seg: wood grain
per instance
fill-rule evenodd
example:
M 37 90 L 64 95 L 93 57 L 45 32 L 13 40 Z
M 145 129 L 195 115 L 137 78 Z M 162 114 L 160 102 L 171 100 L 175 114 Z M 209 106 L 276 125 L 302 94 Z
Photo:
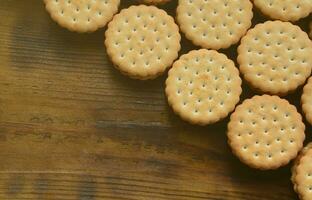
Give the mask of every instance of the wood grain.
M 251 169 L 240 163 L 231 153 L 226 141 L 226 120 L 212 126 L 200 127 L 190 125 L 180 120 L 169 108 L 164 93 L 164 76 L 152 81 L 145 82 L 132 80 L 123 76 L 113 68 L 105 52 L 103 45 L 104 29 L 92 34 L 76 34 L 61 28 L 53 22 L 45 11 L 41 0 L 0 0 L 0 169 L 0 199 L 71 199 L 86 200 L 109 199 L 134 200 L 156 199 L 181 200 L 219 199 L 260 200 L 266 199 L 277 200 L 297 199 L 290 181 L 290 166 L 274 171 L 263 172 Z M 183 38 L 183 52 L 196 48 Z M 176 2 L 163 6 L 169 13 L 174 14 Z M 287 98 L 297 105 L 301 91 Z M 235 46 L 228 50 L 224 50 L 231 58 L 235 59 Z M 245 85 L 243 98 L 254 95 Z M 256 13 L 255 21 L 265 21 L 263 17 Z M 130 5 L 132 1 L 123 1 L 122 8 Z M 299 21 L 305 29 L 306 20 Z

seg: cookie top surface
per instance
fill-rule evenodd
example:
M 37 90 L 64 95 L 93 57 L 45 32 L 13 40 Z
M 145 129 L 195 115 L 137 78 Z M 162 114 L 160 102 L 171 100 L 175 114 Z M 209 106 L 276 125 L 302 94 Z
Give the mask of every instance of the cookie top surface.
M 274 19 L 279 19 L 283 21 L 296 21 L 300 19 L 301 18 L 308 16 L 311 11 L 312 13 L 312 1 L 310 0 L 254 0 L 254 2 L 255 6 L 261 10 L 261 12 L 270 17 Z
M 309 78 L 308 83 L 305 85 L 303 90 L 303 94 L 301 98 L 303 113 L 304 111 L 307 120 L 311 125 L 312 123 L 312 78 Z
M 294 167 L 293 174 L 293 178 L 292 178 L 295 185 L 295 189 L 296 191 L 299 195 L 301 200 L 308 200 L 312 199 L 312 164 L 311 166 L 312 160 L 312 149 L 310 144 L 310 147 L 304 150 L 304 151 L 296 163 Z
M 47 10 L 50 14 L 53 19 L 60 25 L 72 31 L 83 32 L 93 32 L 99 28 L 103 27 L 111 20 L 113 16 L 118 10 L 120 0 L 44 0 Z
M 178 53 L 181 47 L 180 44 L 181 37 L 179 33 L 179 28 L 175 23 L 173 18 L 164 11 L 153 6 L 138 5 L 140 6 L 132 6 L 123 10 L 118 14 L 114 16 L 113 20 L 109 23 L 108 28 L 105 34 L 106 38 L 105 43 L 107 52 L 115 66 L 124 73 L 134 78 L 143 79 L 156 78 L 154 77 L 164 72 L 167 68 L 171 66 L 174 61 L 178 56 Z
M 292 184 L 293 182 L 294 190 L 298 193 L 297 185 L 296 180 L 297 172 L 297 168 L 300 163 L 301 158 L 306 155 L 306 153 L 312 148 L 312 144 L 311 142 L 303 148 L 298 155 L 295 160 L 291 169 L 291 174 L 292 172 L 291 178 Z
M 234 109 L 239 100 L 242 91 L 241 86 L 241 80 L 239 76 L 239 72 L 232 61 L 223 54 L 216 52 L 218 51 L 201 49 L 192 51 L 180 57 L 180 59 L 174 63 L 172 68 L 170 69 L 168 77 L 166 81 L 166 92 L 169 103 L 173 108 L 173 110 L 185 120 L 194 124 L 206 125 L 216 122 L 225 117 Z
M 180 25 L 181 30 L 189 40 L 190 40 L 195 44 L 204 48 L 213 49 L 227 48 L 233 44 L 238 42 L 241 37 L 245 34 L 247 30 L 251 25 L 251 20 L 253 16 L 252 9 L 252 3 L 248 0 L 207 0 L 179 0 L 177 11 L 177 20 Z
M 263 92 L 273 94 L 285 94 L 296 89 L 300 85 L 304 84 L 305 80 L 310 76 L 312 64 L 312 43 L 305 32 L 304 32 L 298 27 L 288 22 L 274 21 L 268 21 L 264 23 L 256 25 L 255 28 L 249 30 L 246 35 L 242 38 L 240 46 L 238 48 L 238 62 L 240 66 L 240 70 L 246 80 L 255 88 L 259 89 Z
M 305 136 L 305 126 L 302 121 L 301 115 L 297 112 L 296 107 L 288 103 L 289 102 L 276 96 L 262 95 L 264 96 L 254 96 L 253 98 L 245 100 L 242 104 L 238 106 L 232 115 L 228 127 L 228 140 L 234 154 L 243 162 L 252 167 L 265 170 L 268 169 L 275 169 L 288 163 L 291 159 L 295 158 L 298 152 L 302 147 Z

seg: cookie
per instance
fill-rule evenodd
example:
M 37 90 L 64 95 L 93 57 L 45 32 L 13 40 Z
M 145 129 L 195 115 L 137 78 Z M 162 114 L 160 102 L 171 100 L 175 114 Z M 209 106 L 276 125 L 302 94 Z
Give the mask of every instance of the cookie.
M 296 160 L 292 169 L 292 181 L 294 185 L 294 189 L 298 194 L 301 200 L 310 200 L 312 197 L 312 169 L 311 165 L 312 161 L 312 145 L 310 142 L 302 151 Z
M 246 32 L 251 25 L 251 20 L 253 16 L 252 5 L 249 0 L 237 0 L 233 1 L 223 0 L 179 0 L 177 11 L 177 20 L 180 26 L 181 31 L 185 34 L 185 36 L 195 44 L 204 48 L 215 49 L 227 48 L 233 44 L 237 43 Z
M 285 165 L 291 160 L 297 156 L 298 151 L 302 148 L 305 137 L 305 125 L 303 124 L 301 115 L 297 112 L 296 107 L 288 103 L 288 101 L 275 96 L 264 95 L 262 96 L 254 96 L 253 98 L 245 100 L 242 104 L 237 107 L 235 111 L 231 116 L 228 126 L 228 142 L 234 154 L 244 163 L 251 167 L 263 170 L 275 169 Z
M 312 76 L 308 81 L 306 85 L 304 86 L 303 93 L 302 98 L 301 96 L 302 109 L 306 117 L 307 121 L 311 124 L 312 124 Z
M 162 4 L 169 2 L 171 0 L 140 0 L 140 2 L 147 4 L 155 5 Z
M 84 33 L 85 32 L 91 32 L 95 31 L 100 28 L 105 26 L 112 18 L 114 14 L 118 11 L 118 7 L 120 3 L 120 0 L 44 0 L 46 7 L 46 9 L 50 14 L 53 20 L 55 21 L 61 26 L 73 31 Z
M 275 1 L 269 0 L 254 0 L 254 5 L 263 13 L 273 19 L 278 19 L 284 21 L 296 21 L 309 15 L 312 11 L 312 1 L 310 0 L 279 0 Z
M 242 90 L 241 87 L 241 80 L 239 76 L 239 72 L 232 61 L 222 54 L 214 50 L 208 50 L 202 49 L 200 50 L 194 50 L 180 57 L 169 71 L 165 89 L 169 104 L 171 105 L 175 113 L 176 113 L 183 119 L 193 124 L 205 125 L 214 123 L 226 117 L 230 112 L 234 110 L 235 106 L 239 101 Z
M 238 61 L 240 68 L 240 70 L 247 82 L 253 87 L 265 93 L 280 95 L 284 95 L 295 90 L 298 86 L 302 85 L 311 74 L 312 60 L 312 43 L 305 32 L 298 27 L 288 22 L 274 21 L 268 21 L 264 23 L 256 25 L 254 28 L 249 30 L 246 35 L 242 38 L 240 46 L 238 48 Z
M 109 23 L 108 28 L 105 34 L 105 44 L 108 54 L 116 68 L 120 70 L 124 74 L 136 79 L 146 80 L 155 78 L 164 72 L 168 68 L 169 68 L 178 56 L 178 53 L 181 47 L 180 44 L 181 37 L 179 33 L 179 28 L 175 23 L 173 18 L 164 11 L 153 6 L 138 5 L 140 6 L 132 6 L 123 10 L 118 14 L 114 16 L 113 20 Z
M 309 143 L 308 145 L 303 148 L 295 160 L 291 169 L 292 174 L 291 179 L 292 182 L 294 187 L 294 189 L 298 194 L 297 184 L 295 179 L 297 174 L 297 168 L 300 163 L 300 159 L 304 156 L 305 156 L 308 151 L 312 148 L 312 143 Z

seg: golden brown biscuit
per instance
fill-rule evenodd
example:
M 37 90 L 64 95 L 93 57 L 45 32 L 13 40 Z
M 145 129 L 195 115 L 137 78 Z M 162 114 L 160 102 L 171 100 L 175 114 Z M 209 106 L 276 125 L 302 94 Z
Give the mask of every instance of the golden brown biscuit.
M 237 43 L 251 25 L 251 20 L 253 16 L 252 7 L 252 3 L 248 0 L 237 0 L 233 1 L 223 0 L 179 0 L 177 11 L 177 20 L 180 26 L 181 30 L 189 40 L 190 40 L 195 44 L 204 48 L 213 49 L 227 48 L 233 44 Z
M 192 51 L 180 57 L 180 59 L 174 63 L 173 67 L 170 69 L 168 77 L 166 81 L 166 92 L 169 104 L 172 106 L 173 110 L 185 120 L 194 124 L 205 125 L 214 123 L 226 117 L 235 107 L 239 100 L 240 95 L 242 91 L 241 86 L 241 80 L 239 76 L 239 72 L 232 61 L 225 56 L 225 55 L 213 50 L 200 49 L 200 50 Z
M 312 11 L 312 1 L 310 0 L 278 0 L 274 1 L 270 0 L 254 0 L 254 2 L 255 6 L 261 10 L 264 14 L 272 18 L 273 19 L 278 19 L 284 21 L 296 21 L 309 15 Z
M 304 156 L 305 156 L 308 151 L 312 148 L 312 143 L 309 143 L 308 145 L 303 148 L 295 160 L 291 169 L 292 174 L 291 179 L 292 182 L 294 186 L 294 190 L 298 193 L 296 180 L 295 180 L 297 173 L 297 168 L 300 163 L 300 159 Z
M 109 23 L 108 28 L 105 34 L 105 44 L 108 54 L 116 68 L 120 70 L 124 74 L 136 79 L 146 80 L 155 78 L 164 72 L 168 68 L 169 68 L 178 56 L 178 53 L 181 47 L 180 42 L 181 38 L 178 27 L 175 23 L 173 18 L 164 11 L 153 6 L 138 5 L 140 6 L 132 6 L 123 10 L 118 14 L 114 16 L 113 20 Z
M 113 16 L 118 10 L 120 0 L 44 0 L 47 10 L 50 14 L 53 19 L 61 26 L 66 28 L 72 31 L 81 32 L 91 32 L 95 31 L 99 28 L 103 27 L 111 20 Z
M 309 78 L 309 79 L 306 85 L 304 86 L 303 93 L 302 98 L 301 96 L 302 109 L 305 114 L 307 120 L 311 125 L 312 123 L 312 78 Z
M 238 48 L 238 62 L 240 66 L 240 70 L 244 77 L 251 86 L 265 93 L 284 95 L 295 90 L 298 86 L 302 85 L 311 74 L 312 62 L 312 43 L 305 32 L 298 27 L 288 22 L 274 21 L 269 21 L 257 25 L 252 29 L 248 31 L 246 35 L 242 38 L 240 46 Z
M 296 160 L 296 161 L 292 169 L 292 181 L 294 185 L 294 189 L 298 194 L 301 200 L 310 200 L 312 197 L 312 169 L 311 165 L 312 161 L 312 144 L 310 143 L 303 149 L 301 153 Z
M 302 117 L 297 111 L 296 107 L 288 103 L 289 102 L 276 96 L 262 95 L 264 96 L 254 96 L 253 98 L 245 100 L 241 105 L 237 106 L 236 110 L 231 116 L 228 126 L 228 142 L 234 154 L 243 162 L 251 167 L 263 170 L 275 169 L 285 165 L 291 160 L 296 157 L 298 152 L 302 148 L 305 137 L 305 126 L 302 121 Z

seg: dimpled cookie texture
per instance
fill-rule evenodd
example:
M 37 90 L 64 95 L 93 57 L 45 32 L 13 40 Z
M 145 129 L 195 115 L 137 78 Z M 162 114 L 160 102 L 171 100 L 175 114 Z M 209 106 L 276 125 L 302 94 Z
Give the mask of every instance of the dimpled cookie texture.
M 299 166 L 301 158 L 305 156 L 311 149 L 312 145 L 312 143 L 310 143 L 302 149 L 300 153 L 295 160 L 293 165 L 291 169 L 291 174 L 292 172 L 291 178 L 292 184 L 293 182 L 294 190 L 299 194 L 300 198 L 301 199 L 302 199 L 301 195 L 298 192 L 298 185 L 296 181 L 297 171 L 297 167 Z M 299 182 L 301 182 L 300 180 Z
M 312 160 L 312 153 L 311 142 L 301 153 L 299 157 L 297 159 L 293 168 L 292 173 L 292 179 L 294 186 L 295 191 L 297 192 L 301 200 L 308 200 L 312 199 L 312 164 L 311 166 Z
M 309 78 L 308 83 L 304 86 L 303 93 L 302 98 L 301 96 L 302 109 L 305 114 L 307 120 L 311 125 L 312 123 L 312 78 Z
M 246 32 L 251 25 L 251 20 L 253 16 L 252 5 L 249 0 L 179 0 L 177 11 L 177 20 L 180 25 L 181 30 L 189 40 L 190 40 L 195 44 L 204 48 L 213 49 L 227 48 L 233 44 L 237 43 Z
M 44 0 L 47 10 L 50 14 L 53 19 L 60 25 L 72 31 L 81 32 L 91 32 L 95 31 L 99 28 L 103 27 L 111 20 L 113 16 L 118 10 L 120 0 Z
M 305 125 L 303 124 L 301 115 L 297 112 L 296 107 L 288 103 L 289 102 L 276 96 L 262 95 L 264 96 L 254 96 L 253 98 L 245 100 L 242 104 L 237 107 L 235 111 L 231 116 L 228 126 L 228 142 L 234 154 L 243 162 L 251 167 L 263 170 L 274 169 L 286 165 L 291 160 L 296 157 L 298 152 L 302 148 L 305 137 Z
M 269 21 L 257 25 L 252 29 L 248 31 L 246 35 L 242 38 L 240 46 L 238 48 L 238 62 L 240 66 L 240 70 L 244 77 L 251 86 L 265 93 L 284 95 L 295 90 L 298 86 L 302 85 L 311 74 L 312 60 L 312 43 L 307 34 L 298 27 L 288 22 L 274 21 Z
M 239 76 L 239 72 L 232 61 L 225 56 L 225 55 L 213 50 L 203 50 L 192 51 L 180 57 L 180 59 L 174 63 L 173 67 L 170 69 L 168 77 L 166 81 L 166 92 L 169 104 L 171 105 L 173 109 L 180 117 L 189 122 L 194 124 L 205 125 L 214 123 L 224 118 L 232 111 L 233 111 L 240 98 L 239 98 L 242 91 L 241 86 L 241 80 Z
M 154 5 L 163 4 L 168 2 L 172 0 L 139 0 L 143 3 L 150 4 Z
M 296 21 L 309 15 L 312 11 L 312 1 L 310 0 L 254 0 L 254 2 L 255 6 L 261 10 L 261 12 L 270 17 L 273 19 L 278 19 L 284 21 Z
M 153 6 L 139 5 L 141 6 L 132 6 L 129 8 L 123 10 L 113 18 L 113 20 L 109 23 L 108 28 L 105 34 L 106 38 L 105 43 L 108 54 L 117 69 L 118 69 L 123 73 L 133 78 L 142 80 L 155 78 L 164 72 L 167 68 L 171 66 L 174 61 L 178 56 L 178 53 L 180 49 L 180 42 L 181 38 L 178 27 L 175 23 L 173 18 L 164 11 Z

